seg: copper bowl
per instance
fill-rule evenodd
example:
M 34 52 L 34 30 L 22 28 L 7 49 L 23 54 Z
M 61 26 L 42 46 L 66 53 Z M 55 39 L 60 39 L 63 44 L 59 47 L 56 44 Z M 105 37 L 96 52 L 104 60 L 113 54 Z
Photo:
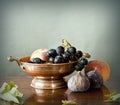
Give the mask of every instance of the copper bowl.
M 72 73 L 74 71 L 74 67 L 77 62 L 78 61 L 74 62 L 66 63 L 55 64 L 47 63 L 43 64 L 39 64 L 27 63 L 28 60 L 30 60 L 30 56 L 25 57 L 18 59 L 14 57 L 10 56 L 9 59 L 9 61 L 16 61 L 18 64 L 27 75 L 32 76 L 35 78 L 32 81 L 31 86 L 38 90 L 39 92 L 39 89 L 54 89 L 66 87 L 66 83 L 63 77 L 68 75 Z

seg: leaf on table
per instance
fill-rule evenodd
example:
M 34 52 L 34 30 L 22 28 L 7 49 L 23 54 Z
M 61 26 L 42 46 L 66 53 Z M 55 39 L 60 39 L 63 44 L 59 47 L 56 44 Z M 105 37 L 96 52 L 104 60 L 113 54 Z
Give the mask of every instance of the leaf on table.
M 119 102 L 120 104 L 120 93 L 114 92 L 113 92 L 110 94 L 104 96 L 108 99 L 106 100 L 104 101 L 106 102 Z
M 13 102 L 10 102 L 0 99 L 0 105 L 21 105 Z
M 10 101 L 20 104 L 22 104 L 23 100 L 23 93 L 22 93 L 18 90 L 18 86 L 12 81 L 8 82 L 7 84 L 5 81 L 0 89 L 0 98 L 6 101 L 12 102 Z
M 76 102 L 72 100 L 62 100 L 62 102 L 63 104 L 61 105 L 76 105 Z

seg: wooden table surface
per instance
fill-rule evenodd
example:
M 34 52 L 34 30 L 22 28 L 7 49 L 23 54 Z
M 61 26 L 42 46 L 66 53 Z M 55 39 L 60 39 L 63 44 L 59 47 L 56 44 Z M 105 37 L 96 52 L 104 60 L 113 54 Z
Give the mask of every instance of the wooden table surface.
M 77 104 L 78 105 L 120 105 L 120 103 L 106 103 L 104 102 L 105 98 L 105 95 L 110 93 L 114 91 L 120 92 L 120 79 L 111 78 L 106 82 L 104 84 L 101 89 L 97 90 L 92 90 L 87 92 L 81 93 L 76 93 L 72 92 L 66 88 L 51 90 L 40 90 L 41 94 L 37 95 L 35 93 L 34 89 L 30 86 L 32 78 L 30 77 L 24 76 L 16 77 L 12 76 L 14 77 L 8 77 L 0 78 L 0 88 L 3 83 L 4 82 L 8 82 L 12 80 L 13 81 L 18 85 L 19 89 L 24 95 L 24 105 L 62 105 L 62 100 L 74 100 Z M 8 105 L 13 105 L 12 103 Z M 5 104 L 3 105 L 7 105 L 9 104 Z M 4 101 L 2 100 L 0 100 L 0 101 Z M 2 105 L 1 103 L 0 105 Z

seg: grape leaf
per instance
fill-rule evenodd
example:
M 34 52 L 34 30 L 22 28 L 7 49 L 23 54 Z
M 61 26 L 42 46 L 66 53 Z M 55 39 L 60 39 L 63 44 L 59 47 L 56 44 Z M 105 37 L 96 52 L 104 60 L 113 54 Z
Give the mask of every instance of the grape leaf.
M 76 102 L 72 100 L 62 100 L 62 102 L 63 104 L 61 105 L 76 105 Z
M 120 93 L 115 92 L 111 92 L 113 93 L 106 95 L 107 99 L 107 100 L 104 101 L 106 102 L 119 102 L 120 104 Z
M 18 86 L 12 81 L 11 81 L 7 83 L 5 81 L 0 89 L 0 98 L 6 101 L 10 101 L 20 104 L 23 102 L 23 93 L 22 93 L 18 90 Z

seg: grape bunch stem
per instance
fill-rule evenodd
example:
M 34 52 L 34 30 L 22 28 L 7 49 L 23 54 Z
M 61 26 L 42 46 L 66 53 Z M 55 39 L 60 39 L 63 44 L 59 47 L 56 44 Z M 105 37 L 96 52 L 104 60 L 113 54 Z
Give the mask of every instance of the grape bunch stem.
M 62 45 L 65 49 L 65 52 L 70 46 L 71 48 L 71 44 L 65 39 L 62 39 Z
M 70 46 L 71 48 L 71 44 L 65 39 L 62 39 L 62 45 L 65 49 L 65 52 Z M 90 58 L 92 56 L 88 53 L 84 52 L 83 55 L 84 58 Z

